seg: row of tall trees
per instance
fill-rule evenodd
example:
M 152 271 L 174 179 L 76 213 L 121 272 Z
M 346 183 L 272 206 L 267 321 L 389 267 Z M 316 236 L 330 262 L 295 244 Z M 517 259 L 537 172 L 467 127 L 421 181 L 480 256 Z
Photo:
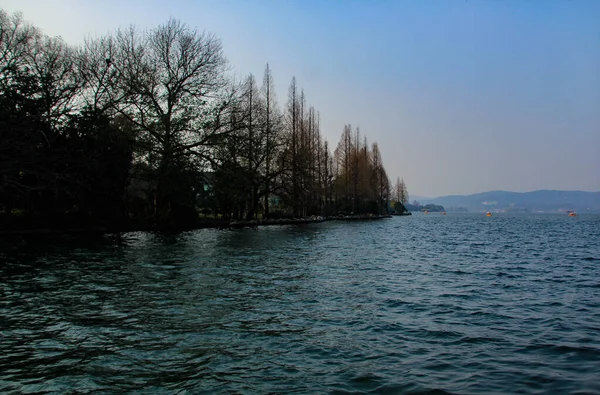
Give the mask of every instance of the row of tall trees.
M 365 137 L 347 125 L 333 155 L 322 136 L 319 111 L 307 104 L 304 92 L 293 77 L 283 109 L 277 103 L 271 70 L 268 64 L 260 84 L 252 74 L 240 82 L 231 78 L 220 40 L 211 34 L 199 32 L 174 19 L 154 29 L 142 30 L 131 27 L 107 36 L 88 40 L 80 47 L 71 47 L 58 38 L 49 37 L 23 21 L 20 15 L 10 15 L 0 10 L 0 205 L 4 220 L 59 221 L 80 224 L 126 224 L 136 221 L 179 227 L 193 225 L 201 212 L 231 218 L 254 218 L 281 215 L 302 216 L 332 214 L 339 212 L 386 213 L 391 188 L 377 144 L 368 145 Z
M 390 193 L 390 182 L 386 172 L 378 145 L 374 143 L 369 147 L 366 136 L 361 138 L 359 127 L 353 131 L 351 125 L 345 125 L 339 144 L 334 152 L 335 164 L 333 171 L 336 176 L 335 181 L 335 200 L 341 204 L 345 211 L 356 212 L 374 212 L 381 214 L 387 212 L 387 203 Z

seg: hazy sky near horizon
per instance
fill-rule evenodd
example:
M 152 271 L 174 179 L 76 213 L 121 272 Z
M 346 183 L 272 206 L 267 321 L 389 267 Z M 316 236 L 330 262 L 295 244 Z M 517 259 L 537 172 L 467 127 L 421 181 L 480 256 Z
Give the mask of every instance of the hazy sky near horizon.
M 310 104 L 320 111 L 323 133 L 333 149 L 337 145 L 345 123 L 359 126 L 370 142 L 378 141 L 389 178 L 403 177 L 411 194 L 433 197 L 450 194 L 466 194 L 499 189 L 518 191 L 561 189 L 600 190 L 600 0 L 302 0 L 170 0 L 100 0 L 0 0 L 0 7 L 9 12 L 22 11 L 24 18 L 51 36 L 62 36 L 68 43 L 80 44 L 86 36 L 98 36 L 134 24 L 142 28 L 157 26 L 173 16 L 198 29 L 210 31 L 222 39 L 226 56 L 237 76 L 253 73 L 261 82 L 266 62 L 272 67 L 280 106 L 286 105 L 289 82 L 295 75 Z

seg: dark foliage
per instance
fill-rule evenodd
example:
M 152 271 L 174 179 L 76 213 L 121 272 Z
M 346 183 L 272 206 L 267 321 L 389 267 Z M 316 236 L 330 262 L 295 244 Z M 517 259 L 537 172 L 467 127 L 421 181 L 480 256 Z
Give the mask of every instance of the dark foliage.
M 0 12 L 0 229 L 103 227 L 115 229 L 139 228 L 176 229 L 194 228 L 213 220 L 304 217 L 345 213 L 386 214 L 391 187 L 376 144 L 370 147 L 348 128 L 334 156 L 321 136 L 318 111 L 307 105 L 304 93 L 293 78 L 284 110 L 277 105 L 271 71 L 268 64 L 261 88 L 252 76 L 237 84 L 226 75 L 227 65 L 219 40 L 210 34 L 201 33 L 174 19 L 146 33 L 129 28 L 87 43 L 76 49 L 56 38 L 47 37 L 15 15 Z

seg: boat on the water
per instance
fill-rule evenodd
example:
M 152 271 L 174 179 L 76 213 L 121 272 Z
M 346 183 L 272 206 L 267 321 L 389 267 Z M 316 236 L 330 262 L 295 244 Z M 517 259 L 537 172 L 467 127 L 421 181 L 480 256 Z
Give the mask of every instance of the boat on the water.
M 487 212 L 486 215 L 486 216 L 491 217 L 492 215 L 492 213 L 491 212 Z

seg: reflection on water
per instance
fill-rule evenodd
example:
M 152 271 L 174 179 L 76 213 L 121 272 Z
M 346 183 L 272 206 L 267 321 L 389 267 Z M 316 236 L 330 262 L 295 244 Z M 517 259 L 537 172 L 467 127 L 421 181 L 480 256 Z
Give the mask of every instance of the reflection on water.
M 450 214 L 446 216 L 416 216 L 361 223 L 327 223 L 230 231 L 200 230 L 172 236 L 140 232 L 86 239 L 63 237 L 52 240 L 3 241 L 0 245 L 0 391 L 23 393 L 91 391 L 270 393 L 356 392 L 361 393 L 563 393 L 600 391 L 596 375 L 600 368 L 600 216 L 570 217 L 533 215 L 488 217 Z

